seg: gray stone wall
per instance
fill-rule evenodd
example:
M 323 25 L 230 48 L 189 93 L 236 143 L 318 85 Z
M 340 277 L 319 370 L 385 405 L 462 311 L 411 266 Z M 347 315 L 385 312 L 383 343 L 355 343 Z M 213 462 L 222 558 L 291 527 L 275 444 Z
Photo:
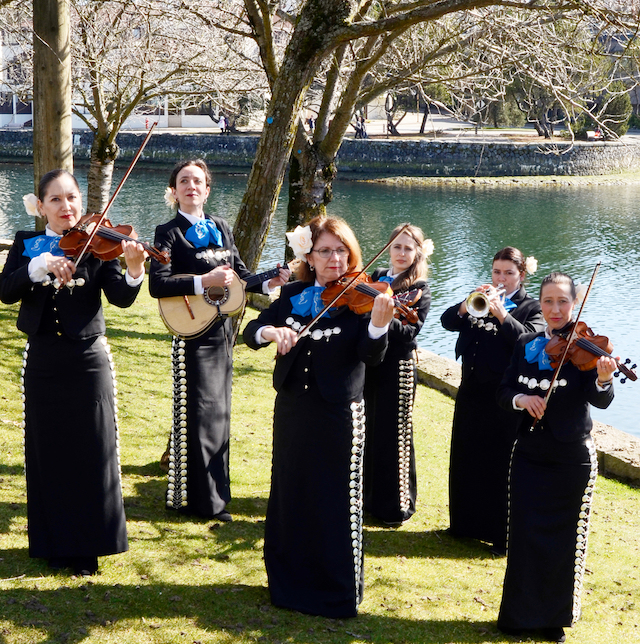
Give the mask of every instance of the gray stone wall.
M 345 139 L 336 162 L 341 172 L 382 175 L 437 176 L 445 177 L 563 175 L 604 175 L 637 168 L 640 164 L 640 145 L 632 145 L 619 142 L 581 142 L 556 144 L 499 142 L 485 143 L 441 142 L 424 139 L 357 140 Z M 230 135 L 160 132 L 152 135 L 141 160 L 146 163 L 172 164 L 178 160 L 192 156 L 202 157 L 213 167 L 220 167 L 250 169 L 260 137 L 253 135 Z M 0 155 L 5 158 L 28 160 L 32 158 L 32 132 L 28 130 L 0 130 Z M 121 149 L 120 160 L 125 161 L 132 159 L 141 142 L 145 132 L 125 132 L 118 135 L 117 142 Z M 85 132 L 74 134 L 74 155 L 77 160 L 89 158 L 92 134 Z

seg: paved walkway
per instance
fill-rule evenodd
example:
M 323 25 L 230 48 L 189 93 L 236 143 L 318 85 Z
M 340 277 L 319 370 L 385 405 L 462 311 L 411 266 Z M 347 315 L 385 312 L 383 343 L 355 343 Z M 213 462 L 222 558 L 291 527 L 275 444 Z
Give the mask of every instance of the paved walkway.
M 539 142 L 545 140 L 539 137 L 534 127 L 530 124 L 520 128 L 500 128 L 480 127 L 476 129 L 474 124 L 456 119 L 448 115 L 429 114 L 425 128 L 425 134 L 420 134 L 423 116 L 421 113 L 408 113 L 397 126 L 400 136 L 388 136 L 386 119 L 367 119 L 366 128 L 369 138 L 396 140 L 416 137 L 445 142 L 459 141 L 463 143 L 493 142 L 501 140 L 512 142 Z M 221 132 L 213 122 L 211 128 L 161 128 L 158 132 L 185 133 L 206 133 L 217 134 Z M 255 118 L 246 128 L 240 128 L 238 134 L 260 135 L 263 124 Z M 634 130 L 621 138 L 621 141 L 640 145 L 640 130 Z M 349 126 L 345 138 L 355 138 L 355 128 Z M 567 140 L 557 137 L 555 141 Z M 557 134 L 565 129 L 558 128 Z

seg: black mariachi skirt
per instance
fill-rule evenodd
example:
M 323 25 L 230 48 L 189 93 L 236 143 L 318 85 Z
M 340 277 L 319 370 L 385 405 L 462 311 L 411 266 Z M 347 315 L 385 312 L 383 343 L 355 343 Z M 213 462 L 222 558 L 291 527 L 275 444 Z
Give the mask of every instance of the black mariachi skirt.
M 307 392 L 299 397 L 282 391 L 278 393 L 275 405 L 272 474 L 271 488 L 266 518 L 264 554 L 272 604 L 306 613 L 335 618 L 356 616 L 363 590 L 362 521 L 362 456 L 364 444 L 364 405 L 360 402 L 337 404 L 327 402 L 319 394 L 314 383 Z
M 407 520 L 414 514 L 417 491 L 415 456 L 413 437 L 413 408 L 417 379 L 416 358 L 412 355 L 406 360 L 386 360 L 378 367 L 368 367 L 366 371 L 365 397 L 367 416 L 367 430 L 364 472 L 364 509 L 380 520 L 389 523 L 398 523 Z
M 502 409 L 496 402 L 496 383 L 481 383 L 472 378 L 461 383 L 456 399 L 451 442 L 449 485 L 450 532 L 455 536 L 474 538 L 489 542 L 501 547 L 505 547 L 507 528 L 507 488 L 510 456 L 516 432 L 517 417 L 513 413 Z
M 583 580 L 592 495 L 597 475 L 597 454 L 591 437 L 572 443 L 559 443 L 546 431 L 533 431 L 518 439 L 514 446 L 510 480 L 508 555 L 501 607 L 498 622 L 499 627 L 518 629 L 556 628 L 572 625 L 581 615 L 580 599 Z
M 23 371 L 25 426 L 25 455 L 28 509 L 29 552 L 31 557 L 53 558 L 102 556 L 122 552 L 128 549 L 121 484 L 115 398 L 116 384 L 112 356 L 105 336 L 83 340 L 72 340 L 52 334 L 30 336 L 25 350 Z
M 229 319 L 222 324 L 217 324 L 201 337 L 190 340 L 173 339 L 172 350 L 173 376 L 173 419 L 170 440 L 170 457 L 166 503 L 168 507 L 204 517 L 211 517 L 223 511 L 230 500 L 229 452 L 232 375 L 232 355 L 231 324 Z

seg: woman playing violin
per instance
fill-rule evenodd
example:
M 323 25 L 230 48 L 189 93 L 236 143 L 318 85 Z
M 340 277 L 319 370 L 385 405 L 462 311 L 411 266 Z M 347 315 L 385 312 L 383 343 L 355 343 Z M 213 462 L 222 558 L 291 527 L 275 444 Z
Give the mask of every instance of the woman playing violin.
M 364 471 L 364 509 L 387 525 L 399 525 L 414 514 L 417 488 L 412 419 L 412 412 L 417 382 L 416 338 L 426 318 L 431 302 L 430 290 L 426 282 L 426 257 L 431 251 L 431 240 L 426 246 L 423 232 L 419 227 L 403 224 L 391 232 L 390 269 L 377 269 L 372 276 L 373 281 L 387 281 L 396 296 L 417 289 L 422 293 L 412 307 L 417 313 L 417 322 L 411 323 L 397 319 L 392 320 L 389 331 L 389 346 L 384 360 L 379 366 L 367 367 L 365 383 L 365 399 L 367 411 L 367 435 Z
M 489 310 L 485 318 L 470 314 L 465 301 L 449 308 L 441 317 L 443 328 L 460 333 L 456 345 L 456 357 L 462 357 L 462 380 L 456 399 L 451 444 L 449 491 L 450 533 L 458 537 L 469 537 L 489 542 L 495 554 L 504 555 L 506 537 L 508 464 L 515 433 L 515 421 L 497 405 L 495 394 L 518 337 L 524 333 L 542 330 L 543 322 L 539 303 L 528 295 L 523 285 L 528 268 L 533 272 L 534 257 L 526 259 L 515 247 L 505 247 L 493 257 L 491 284 L 483 285 L 476 290 L 488 293 Z
M 374 365 L 382 360 L 387 344 L 387 329 L 393 315 L 393 301 L 387 293 L 375 297 L 370 315 L 359 315 L 342 306 L 327 311 L 307 335 L 297 335 L 323 309 L 322 294 L 328 284 L 359 268 L 361 259 L 360 248 L 352 231 L 344 221 L 331 217 L 315 217 L 293 242 L 296 255 L 302 260 L 297 281 L 283 287 L 280 298 L 244 329 L 244 341 L 255 350 L 275 341 L 279 355 L 274 370 L 274 386 L 277 392 L 274 414 L 272 480 L 266 518 L 264 553 L 272 604 L 302 612 L 336 618 L 356 616 L 363 590 L 362 523 L 362 472 L 365 429 L 365 411 L 363 399 L 365 364 Z
M 106 337 L 101 302 L 102 291 L 112 304 L 126 308 L 134 302 L 144 276 L 145 251 L 134 241 L 121 242 L 128 269 L 123 276 L 118 260 L 102 261 L 89 254 L 77 265 L 63 255 L 58 245 L 59 237 L 81 220 L 82 202 L 77 180 L 65 170 L 55 170 L 43 176 L 38 189 L 37 211 L 48 220 L 43 232 L 18 232 L 0 278 L 0 300 L 9 304 L 21 301 L 17 325 L 28 337 L 23 360 L 24 413 L 29 549 L 30 556 L 48 559 L 52 568 L 72 568 L 76 574 L 94 574 L 98 568 L 97 557 L 126 551 L 128 547 L 120 479 L 114 367 Z
M 231 521 L 233 516 L 225 509 L 230 500 L 229 457 L 233 336 L 231 319 L 220 317 L 204 334 L 196 338 L 185 340 L 174 338 L 172 348 L 174 385 L 173 420 L 170 439 L 171 455 L 166 503 L 168 507 L 199 516 Z M 156 228 L 155 245 L 170 254 L 171 262 L 164 264 L 152 259 L 149 284 L 152 297 L 190 296 L 203 293 L 210 286 L 228 287 L 232 283 L 234 270 L 242 280 L 251 275 L 239 256 L 230 228 L 224 219 L 205 214 L 204 207 L 210 192 L 211 176 L 205 163 L 201 158 L 178 163 L 171 173 L 167 195 L 178 210 L 174 219 Z M 279 276 L 252 289 L 266 292 L 285 283 L 289 277 L 289 271 L 281 268 Z
M 592 425 L 588 405 L 607 408 L 613 399 L 612 376 L 617 367 L 613 357 L 600 357 L 593 369 L 583 371 L 569 361 L 563 364 L 552 386 L 554 370 L 545 349 L 550 337 L 570 325 L 576 300 L 576 288 L 572 279 L 564 273 L 552 273 L 543 280 L 540 292 L 540 302 L 547 327 L 544 333 L 522 335 L 517 344 L 511 362 L 498 389 L 498 399 L 501 406 L 518 418 L 518 437 L 514 445 L 510 474 L 510 504 L 507 566 L 498 626 L 504 632 L 518 635 L 534 632 L 545 641 L 561 642 L 565 640 L 563 627 L 572 625 L 581 615 L 580 596 L 582 588 L 592 496 L 597 474 L 597 454 L 590 432 Z M 545 397 L 551 386 L 553 391 L 545 403 Z

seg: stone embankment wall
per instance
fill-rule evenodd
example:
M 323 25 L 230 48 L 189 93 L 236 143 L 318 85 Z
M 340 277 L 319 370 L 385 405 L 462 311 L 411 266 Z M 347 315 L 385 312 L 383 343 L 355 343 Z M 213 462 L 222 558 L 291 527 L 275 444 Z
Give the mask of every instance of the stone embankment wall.
M 611 426 L 594 421 L 594 427 L 592 433 L 597 448 L 599 468 L 601 474 L 636 483 L 640 483 L 640 440 Z M 452 397 L 456 397 L 461 378 L 461 367 L 457 362 L 418 348 L 418 378 L 421 383 L 439 390 Z
M 492 142 L 485 143 L 441 142 L 425 139 L 373 139 L 363 140 L 345 139 L 336 161 L 341 173 L 449 177 L 476 176 L 593 175 L 614 173 L 637 167 L 640 163 L 640 146 L 616 142 L 545 143 L 543 139 L 535 143 Z M 146 163 L 172 164 L 178 159 L 193 156 L 204 157 L 211 166 L 250 169 L 260 137 L 253 135 L 233 135 L 160 132 L 152 135 L 141 160 Z M 5 158 L 30 159 L 32 155 L 32 131 L 2 130 L 0 134 L 0 154 Z M 132 158 L 141 143 L 144 133 L 124 132 L 116 138 L 121 150 L 119 160 L 126 161 Z M 92 133 L 74 133 L 74 158 L 89 160 Z

